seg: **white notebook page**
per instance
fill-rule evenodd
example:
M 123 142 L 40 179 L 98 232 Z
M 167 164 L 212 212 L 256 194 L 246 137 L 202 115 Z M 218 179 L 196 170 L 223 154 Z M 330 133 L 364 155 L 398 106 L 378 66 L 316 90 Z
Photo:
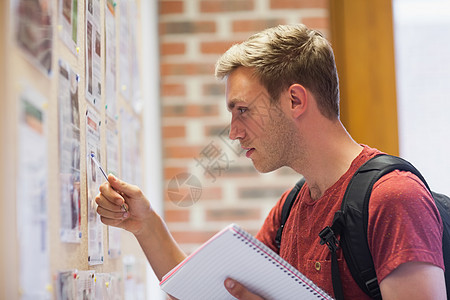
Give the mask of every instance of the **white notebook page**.
M 223 284 L 226 278 L 230 277 L 240 282 L 251 291 L 267 299 L 333 299 L 302 274 L 286 262 L 269 248 L 235 224 L 231 224 L 213 237 L 166 275 L 160 283 L 161 288 L 169 294 L 179 299 L 234 299 L 226 290 Z

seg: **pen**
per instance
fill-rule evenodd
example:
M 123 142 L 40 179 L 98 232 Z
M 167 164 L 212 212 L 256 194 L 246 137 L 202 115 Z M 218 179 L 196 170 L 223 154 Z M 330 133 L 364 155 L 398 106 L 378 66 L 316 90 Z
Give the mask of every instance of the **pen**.
M 102 167 L 99 162 L 96 158 L 94 153 L 92 153 L 90 154 L 91 158 L 96 165 L 100 170 L 103 175 L 108 182 L 108 177 L 106 173 Z M 124 205 L 126 204 L 122 204 L 122 207 L 125 212 L 128 212 L 128 208 Z

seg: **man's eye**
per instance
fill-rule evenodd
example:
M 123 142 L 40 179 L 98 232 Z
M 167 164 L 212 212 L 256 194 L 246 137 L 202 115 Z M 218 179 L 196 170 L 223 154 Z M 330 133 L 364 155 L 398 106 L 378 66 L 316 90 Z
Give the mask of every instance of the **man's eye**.
M 237 111 L 241 114 L 247 111 L 247 108 L 240 107 L 242 108 L 237 108 Z

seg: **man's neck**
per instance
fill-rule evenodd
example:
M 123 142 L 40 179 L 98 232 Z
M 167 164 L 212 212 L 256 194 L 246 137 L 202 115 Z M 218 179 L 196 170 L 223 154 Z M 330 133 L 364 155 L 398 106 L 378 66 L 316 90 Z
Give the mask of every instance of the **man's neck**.
M 319 199 L 325 192 L 329 188 L 338 181 L 341 176 L 346 173 L 354 159 L 361 153 L 363 147 L 354 141 L 340 122 L 336 122 L 334 130 L 323 131 L 329 134 L 320 135 L 320 139 L 313 138 L 306 152 L 307 157 L 303 161 L 301 168 L 295 170 L 302 174 L 305 178 L 309 186 L 312 199 Z

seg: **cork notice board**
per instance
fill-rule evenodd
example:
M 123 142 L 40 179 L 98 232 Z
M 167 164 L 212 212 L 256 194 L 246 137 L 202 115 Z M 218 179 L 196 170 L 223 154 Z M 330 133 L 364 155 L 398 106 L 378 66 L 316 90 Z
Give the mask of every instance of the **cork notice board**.
M 1 248 L 1 299 L 145 299 L 146 261 L 139 246 L 132 235 L 120 229 L 109 228 L 101 223 L 95 211 L 96 205 L 94 199 L 104 178 L 90 158 L 93 153 L 107 172 L 113 173 L 127 181 L 139 185 L 143 183 L 142 159 L 142 128 L 139 38 L 140 32 L 138 27 L 140 2 L 136 0 L 13 0 L 1 2 L 2 25 L 1 74 L 2 105 L 1 114 L 1 138 L 6 146 L 1 149 L 2 168 L 0 180 L 3 200 L 1 206 L 1 237 L 4 242 Z

